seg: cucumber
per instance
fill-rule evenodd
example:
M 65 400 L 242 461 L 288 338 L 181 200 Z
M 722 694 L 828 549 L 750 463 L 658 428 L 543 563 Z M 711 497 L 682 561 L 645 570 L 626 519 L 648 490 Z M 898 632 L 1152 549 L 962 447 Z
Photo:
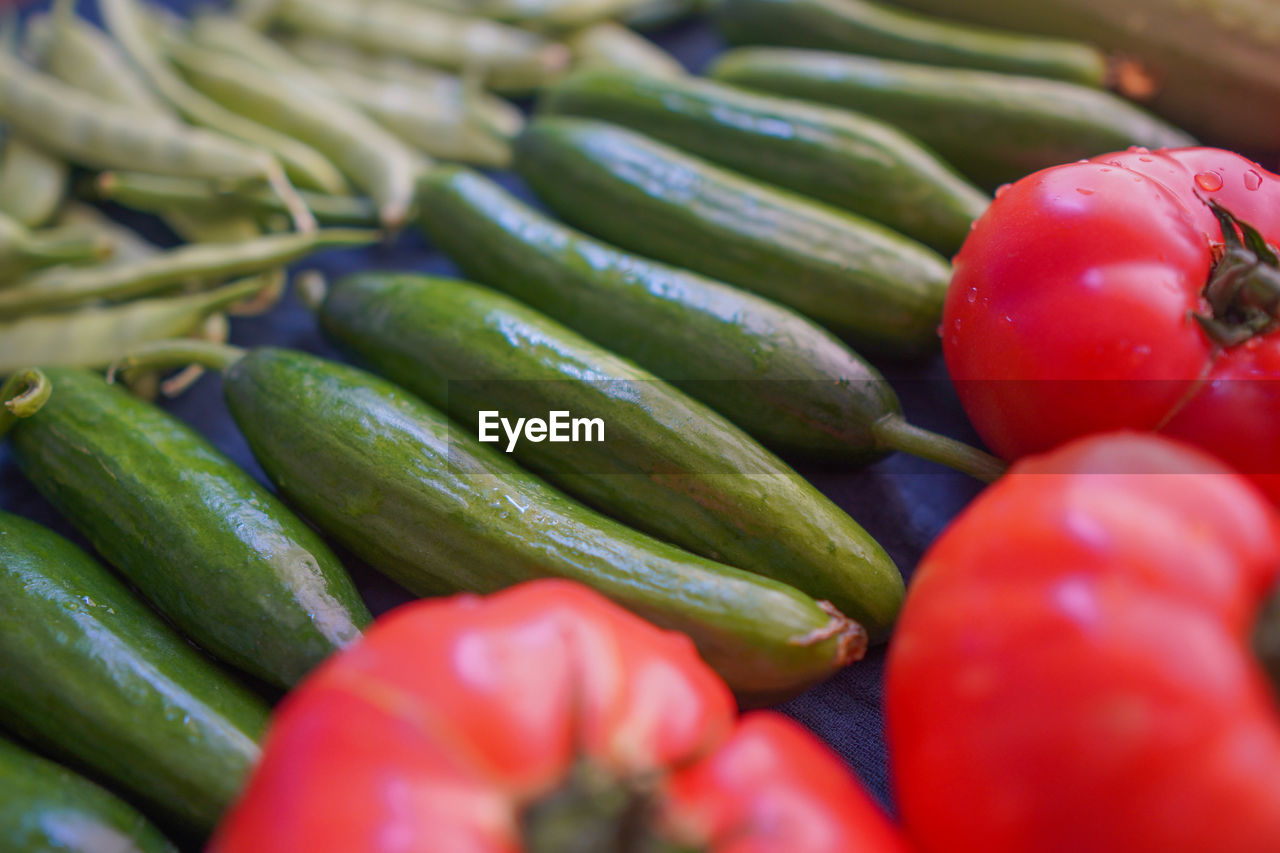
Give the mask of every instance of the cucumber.
M 71 853 L 176 853 L 176 848 L 144 817 L 126 803 L 88 780 L 54 763 L 39 757 L 0 736 L 0 848 L 11 853 L 42 853 L 46 851 L 67 851 Z
M 1157 84 L 1151 108 L 1217 145 L 1273 153 L 1280 151 L 1280 112 L 1273 108 L 1280 100 L 1280 4 L 1270 0 L 1043 0 L 897 0 L 904 5 L 947 16 L 1030 32 L 1084 39 L 1142 62 Z
M 95 548 L 184 632 L 212 654 L 272 684 L 289 687 L 332 652 L 357 638 L 370 616 L 343 567 L 322 540 L 275 497 L 184 423 L 85 370 L 46 368 L 56 392 L 38 414 L 14 425 L 11 435 L 17 464 L 39 491 L 73 523 Z
M 1156 148 L 1194 145 L 1193 138 L 1136 106 L 1106 92 L 1064 82 L 1024 76 L 914 64 L 825 52 L 763 48 L 740 48 L 722 55 L 708 73 L 726 83 L 859 111 L 891 123 L 922 140 L 969 178 L 989 189 L 1039 169 L 1134 146 Z
M 373 273 L 346 277 L 331 289 L 320 311 L 326 335 L 375 371 L 420 396 L 475 434 L 480 410 L 496 410 L 509 419 L 543 417 L 554 409 L 602 420 L 601 442 L 520 441 L 514 447 L 515 459 L 576 498 L 643 531 L 714 560 L 779 580 L 819 599 L 827 600 L 864 627 L 873 641 L 885 639 L 901 604 L 904 583 L 890 558 L 868 533 L 800 476 L 731 423 L 654 376 L 504 295 L 468 282 L 422 276 Z
M 662 79 L 608 70 L 578 72 L 546 89 L 539 106 L 549 113 L 595 118 L 622 125 L 741 173 L 867 217 L 944 252 L 956 252 L 967 236 L 972 222 L 985 211 L 990 199 L 917 141 L 881 121 L 845 111 L 755 93 L 693 77 Z
M 0 512 L 0 723 L 44 751 L 88 768 L 174 822 L 193 830 L 208 831 L 236 795 L 260 753 L 258 742 L 268 718 L 268 708 L 197 652 L 91 557 L 51 531 L 18 516 Z
M 1107 73 L 1107 60 L 1099 50 L 1085 43 L 1037 37 L 1014 32 L 967 25 L 868 0 L 718 0 L 713 8 L 720 31 L 732 44 L 776 45 L 846 52 L 935 65 L 969 68 L 1058 79 L 1095 87 L 1103 86 Z
M 933 251 L 874 222 L 735 174 L 631 131 L 605 123 L 565 117 L 540 117 L 531 123 L 516 141 L 516 167 L 539 196 L 566 221 L 616 245 L 744 287 L 793 307 L 852 342 L 885 354 L 920 355 L 938 349 L 937 323 L 951 270 L 947 262 Z
M 581 506 L 465 433 L 417 397 L 367 372 L 294 351 L 261 347 L 239 358 L 226 370 L 225 389 L 229 407 L 259 462 L 284 495 L 346 548 L 413 592 L 424 595 L 459 590 L 487 593 L 534 577 L 559 576 L 585 583 L 656 624 L 689 634 L 707 660 L 745 700 L 755 703 L 779 700 L 826 678 L 861 654 L 867 635 L 829 604 L 819 603 L 786 585 L 709 561 L 656 540 Z

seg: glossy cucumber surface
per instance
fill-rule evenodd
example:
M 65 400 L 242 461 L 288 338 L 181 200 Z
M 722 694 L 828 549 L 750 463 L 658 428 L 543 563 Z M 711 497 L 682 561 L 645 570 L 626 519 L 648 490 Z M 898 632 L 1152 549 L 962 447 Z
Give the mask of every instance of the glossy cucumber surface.
M 744 290 L 607 245 L 538 212 L 483 175 L 468 169 L 441 165 L 420 183 L 420 222 L 428 235 L 468 276 L 507 293 L 609 349 L 637 363 L 715 409 L 770 448 L 780 452 L 864 464 L 883 456 L 871 426 L 886 416 L 901 416 L 900 405 L 891 387 L 874 368 L 826 330 L 789 308 Z
M 901 604 L 904 584 L 891 559 L 863 528 L 773 454 L 716 413 L 654 376 L 505 295 L 469 282 L 423 276 L 370 273 L 345 278 L 332 288 L 320 314 L 326 334 L 348 352 L 474 432 L 480 411 L 493 410 L 508 418 L 547 418 L 551 411 L 600 420 L 599 434 L 580 432 L 581 441 L 524 440 L 510 443 L 499 427 L 497 448 L 512 448 L 514 458 L 567 493 L 632 526 L 711 559 L 776 579 L 833 605 L 863 625 L 874 640 L 885 638 Z
M 516 167 L 542 200 L 566 221 L 618 246 L 726 281 L 791 306 L 857 346 L 896 356 L 932 353 L 938 346 L 936 328 L 951 269 L 946 260 L 925 246 L 869 220 L 740 175 L 614 124 L 568 117 L 544 116 L 533 121 L 516 142 Z
M 260 752 L 258 743 L 267 722 L 268 708 L 185 641 L 89 555 L 42 526 L 10 514 L 0 512 L 0 723 L 44 751 L 90 769 L 172 822 L 199 831 L 208 831 L 237 793 Z
M 44 853 L 55 850 L 70 853 L 176 853 L 177 849 L 144 817 L 126 803 L 92 782 L 5 739 L 0 737 L 0 837 L 0 848 L 9 853 Z
M 1194 145 L 1190 136 L 1128 101 L 1106 92 L 1069 83 L 1026 76 L 931 66 L 826 52 L 767 48 L 741 48 L 722 55 L 708 72 L 716 79 L 740 86 L 859 111 L 891 123 L 922 140 L 966 176 L 989 189 L 1039 169 L 1134 146 L 1153 148 Z
M 1107 72 L 1106 59 L 1099 50 L 1085 43 L 1047 38 L 975 26 L 904 9 L 895 4 L 857 0 L 720 0 L 713 6 L 720 29 L 731 43 L 791 46 L 860 54 L 943 66 L 962 67 L 1058 79 L 1098 87 L 1104 84 Z
M 344 568 L 323 541 L 272 494 L 183 422 L 90 372 L 64 368 L 45 369 L 56 390 L 39 414 L 19 422 L 12 431 L 12 444 L 19 467 L 43 495 L 89 539 L 93 546 L 184 632 L 212 654 L 271 683 L 289 687 L 332 652 L 357 638 L 370 617 Z
M 458 591 L 490 592 L 530 578 L 552 576 L 581 581 L 659 625 L 689 633 L 703 655 L 739 694 L 753 701 L 775 700 L 824 679 L 857 656 L 857 632 L 848 620 L 791 587 L 701 558 L 653 539 L 577 504 L 489 447 L 478 442 L 414 395 L 364 371 L 295 351 L 267 348 L 252 350 L 227 370 L 225 391 L 230 408 L 261 465 L 292 502 L 345 547 L 416 594 Z
M 985 211 L 990 199 L 915 139 L 888 124 L 857 113 L 766 95 L 689 76 L 666 79 L 606 70 L 577 72 L 546 89 L 539 105 L 545 112 L 599 119 L 622 125 L 741 173 L 867 217 L 944 252 L 955 252 L 967 237 L 972 222 Z

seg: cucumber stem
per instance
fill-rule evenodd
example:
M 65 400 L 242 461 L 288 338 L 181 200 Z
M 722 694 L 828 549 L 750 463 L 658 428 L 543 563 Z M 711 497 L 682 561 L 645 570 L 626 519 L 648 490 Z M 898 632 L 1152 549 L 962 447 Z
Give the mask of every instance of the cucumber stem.
M 51 384 L 43 372 L 35 368 L 29 368 L 12 374 L 0 388 L 0 401 L 4 402 L 0 410 L 0 436 L 4 435 L 17 419 L 29 417 L 35 414 L 50 397 L 52 389 Z
M 969 445 L 948 437 L 913 425 L 900 416 L 894 415 L 878 420 L 872 429 L 878 444 L 883 447 L 908 453 L 922 459 L 938 463 L 971 476 L 988 484 L 999 478 L 1006 469 L 1005 463 L 993 456 Z
M 159 341 L 143 344 L 112 363 L 107 372 L 107 382 L 114 382 L 117 376 L 125 373 L 132 374 L 141 371 L 160 371 L 197 365 L 223 372 L 245 354 L 245 349 L 215 342 L 195 339 L 180 339 Z

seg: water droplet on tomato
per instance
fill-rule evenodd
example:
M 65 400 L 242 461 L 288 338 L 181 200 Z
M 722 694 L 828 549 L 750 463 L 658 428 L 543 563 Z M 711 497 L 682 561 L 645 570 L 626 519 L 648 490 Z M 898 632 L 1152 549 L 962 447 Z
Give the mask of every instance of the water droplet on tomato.
M 1112 159 L 1114 160 L 1107 161 L 1107 164 L 1114 167 L 1121 168 L 1123 167 L 1123 163 L 1121 161 Z
M 976 302 L 977 294 L 977 287 L 971 287 L 967 293 L 966 298 L 967 302 L 972 303 Z
M 994 194 L 994 198 L 999 198 L 1002 196 L 1011 188 L 1012 184 L 1006 183 L 999 186 L 996 190 Z
M 1202 189 L 1209 192 L 1220 190 L 1223 185 L 1223 180 L 1220 174 L 1214 171 L 1206 171 L 1195 174 L 1195 183 Z
M 1145 163 L 1149 163 L 1154 162 L 1154 158 L 1147 156 L 1139 157 L 1139 161 Z
M 1261 186 L 1263 181 L 1262 176 L 1255 171 L 1249 170 L 1244 173 L 1243 180 L 1245 186 L 1247 190 L 1254 191 L 1258 190 Z
M 1084 188 L 1076 188 L 1077 192 L 1083 195 L 1092 195 L 1095 191 L 1090 189 Z
M 1150 153 L 1149 148 L 1142 146 L 1130 146 L 1127 150 L 1132 153 L 1146 154 Z

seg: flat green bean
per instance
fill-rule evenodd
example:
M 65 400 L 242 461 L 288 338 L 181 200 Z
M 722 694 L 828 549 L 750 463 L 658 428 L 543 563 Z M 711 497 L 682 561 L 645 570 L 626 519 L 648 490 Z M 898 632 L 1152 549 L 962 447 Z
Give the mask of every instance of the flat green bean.
M 29 227 L 39 226 L 50 220 L 56 212 L 66 192 L 69 171 L 66 162 L 19 136 L 9 135 L 0 154 L 0 211 Z
M 56 221 L 59 226 L 81 228 L 86 233 L 96 234 L 111 247 L 111 255 L 104 263 L 110 265 L 131 263 L 152 257 L 162 251 L 159 247 L 145 239 L 139 234 L 107 216 L 95 207 L 72 200 L 63 204 Z
M 253 297 L 271 281 L 255 277 L 204 292 L 165 298 L 143 299 L 111 306 L 35 315 L 0 323 L 0 376 L 31 363 L 92 368 L 103 368 L 141 343 L 188 335 L 200 328 L 206 318 L 237 302 Z
M 173 207 L 220 212 L 252 212 L 256 214 L 278 214 L 287 212 L 278 197 L 261 188 L 248 187 L 232 190 L 221 189 L 216 183 L 199 179 L 157 175 L 139 172 L 102 172 L 93 182 L 92 197 L 112 201 L 134 209 L 157 213 Z M 377 206 L 369 198 L 361 196 L 332 196 L 302 191 L 300 195 L 317 220 L 322 224 L 367 227 L 378 227 Z
M 475 15 L 536 30 L 551 32 L 570 31 L 624 14 L 636 0 L 412 0 L 413 4 L 461 15 Z
M 170 54 L 194 86 L 208 96 L 282 132 L 287 133 L 315 146 L 341 168 L 356 186 L 367 193 L 378 205 L 380 223 L 387 229 L 396 230 L 407 220 L 415 196 L 417 179 L 426 166 L 425 159 L 376 122 L 352 106 L 291 77 L 280 77 L 262 72 L 236 58 L 188 43 L 174 48 Z
M 285 47 L 305 62 L 319 70 L 327 72 L 348 71 L 370 80 L 397 84 L 398 88 L 410 89 L 444 99 L 453 99 L 460 93 L 465 95 L 468 113 L 484 127 L 505 138 L 514 138 L 524 127 L 523 113 L 512 103 L 481 89 L 466 85 L 458 75 L 435 68 L 408 57 L 390 54 L 375 54 L 347 43 L 319 36 L 294 34 L 284 40 Z
M 155 114 L 173 115 L 173 111 L 167 103 L 159 98 L 121 51 L 117 43 L 98 28 L 74 14 L 73 3 L 56 0 L 53 15 L 32 20 L 28 25 L 29 40 L 36 44 L 35 51 L 46 71 L 71 86 L 93 94 L 107 101 Z
M 569 66 L 569 49 L 540 35 L 483 18 L 465 17 L 426 8 L 398 0 L 283 0 L 275 7 L 275 21 L 288 29 L 344 40 L 368 50 L 403 55 L 433 65 L 457 71 L 482 73 L 487 86 L 504 91 L 531 91 L 560 75 Z
M 4 286 L 30 271 L 49 266 L 97 260 L 110 257 L 111 245 L 96 235 L 88 234 L 81 230 L 56 228 L 33 231 L 6 215 L 0 213 L 0 286 Z
M 612 21 L 606 21 L 585 28 L 568 37 L 566 41 L 574 55 L 574 68 L 614 68 L 649 76 L 675 76 L 684 74 L 685 70 L 679 61 L 656 44 L 630 29 Z
M 271 152 L 283 164 L 286 171 L 303 186 L 335 194 L 347 192 L 347 186 L 337 168 L 313 147 L 247 118 L 209 99 L 185 83 L 165 61 L 153 44 L 147 27 L 150 23 L 136 0 L 99 0 L 99 7 L 109 31 L 123 47 L 125 53 L 155 90 L 191 121 Z
M 230 210 L 211 210 L 175 206 L 156 211 L 168 227 L 182 240 L 189 243 L 232 243 L 261 236 L 262 230 L 253 217 L 242 211 Z
M 380 239 L 376 230 L 323 229 L 311 232 L 266 235 L 252 240 L 229 244 L 200 243 L 182 246 L 133 263 L 81 268 L 58 268 L 26 277 L 14 285 L 0 291 L 0 318 L 10 318 L 106 300 L 121 300 L 159 292 L 176 285 L 192 282 L 208 282 L 258 273 L 287 264 L 319 249 L 335 247 L 368 245 Z

